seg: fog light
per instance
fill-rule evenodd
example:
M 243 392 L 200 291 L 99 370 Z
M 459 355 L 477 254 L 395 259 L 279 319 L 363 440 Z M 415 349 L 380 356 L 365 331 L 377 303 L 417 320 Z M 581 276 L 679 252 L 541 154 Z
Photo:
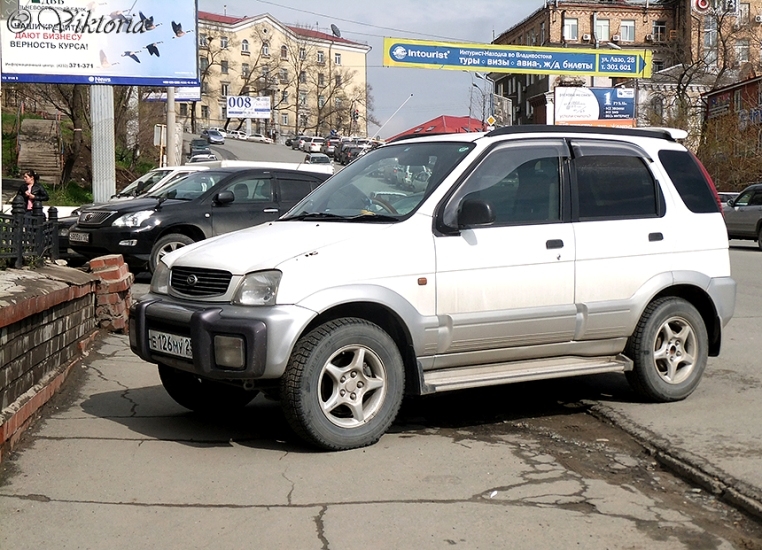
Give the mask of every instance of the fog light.
M 134 239 L 130 239 L 128 240 L 123 240 L 118 243 L 119 246 L 136 246 L 138 240 Z
M 214 352 L 216 365 L 223 368 L 243 370 L 245 367 L 245 343 L 242 337 L 214 335 Z

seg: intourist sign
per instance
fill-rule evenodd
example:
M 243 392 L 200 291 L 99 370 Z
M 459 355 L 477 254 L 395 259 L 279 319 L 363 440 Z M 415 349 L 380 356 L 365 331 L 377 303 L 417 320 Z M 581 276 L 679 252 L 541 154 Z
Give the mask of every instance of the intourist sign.
M 651 77 L 651 60 L 652 54 L 650 50 L 610 50 L 571 48 L 552 48 L 486 44 L 454 43 L 403 39 L 386 37 L 384 41 L 384 66 L 435 69 L 470 70 L 485 72 L 500 72 L 536 74 L 583 75 L 640 78 Z
M 17 82 L 164 86 L 198 86 L 196 35 L 197 10 L 195 0 L 178 0 L 171 2 L 158 2 L 154 0 L 99 0 L 20 0 L 19 2 L 0 2 L 0 37 L 2 48 L 2 82 Z

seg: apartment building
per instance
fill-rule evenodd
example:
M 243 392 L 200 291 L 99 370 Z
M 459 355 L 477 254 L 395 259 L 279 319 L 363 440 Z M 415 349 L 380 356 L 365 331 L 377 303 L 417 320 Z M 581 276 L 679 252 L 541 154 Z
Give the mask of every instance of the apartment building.
M 201 101 L 196 103 L 183 103 L 178 105 L 178 119 L 186 128 L 195 127 L 224 126 L 227 120 L 227 96 L 266 96 L 270 98 L 271 114 L 269 118 L 252 119 L 252 132 L 281 135 L 304 133 L 322 135 L 334 130 L 340 133 L 367 135 L 367 70 L 366 57 L 370 49 L 368 45 L 344 39 L 335 25 L 329 34 L 320 30 L 283 24 L 268 14 L 249 17 L 237 17 L 200 11 L 198 15 L 198 42 Z M 238 127 L 240 120 L 232 119 L 228 128 Z

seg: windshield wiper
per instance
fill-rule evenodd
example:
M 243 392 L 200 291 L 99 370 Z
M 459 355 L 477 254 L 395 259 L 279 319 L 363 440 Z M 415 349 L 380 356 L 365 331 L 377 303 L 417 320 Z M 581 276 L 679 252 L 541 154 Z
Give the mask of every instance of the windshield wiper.
M 361 214 L 347 218 L 348 221 L 359 221 L 366 222 L 364 221 L 383 222 L 398 222 L 399 218 L 390 215 L 371 213 L 365 213 Z
M 331 213 L 323 212 L 305 212 L 292 216 L 287 217 L 282 219 L 282 221 L 293 220 L 297 220 L 301 221 L 306 220 L 313 220 L 328 219 L 340 221 L 346 221 L 349 219 L 347 217 Z

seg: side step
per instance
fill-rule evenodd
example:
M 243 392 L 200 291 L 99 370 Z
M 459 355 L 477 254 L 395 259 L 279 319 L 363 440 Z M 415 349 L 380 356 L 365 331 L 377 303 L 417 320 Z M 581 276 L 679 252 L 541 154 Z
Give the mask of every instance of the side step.
M 620 354 L 616 356 L 596 357 L 560 357 L 452 368 L 423 372 L 423 394 L 478 387 L 573 376 L 618 372 L 624 372 L 632 369 L 632 360 Z

